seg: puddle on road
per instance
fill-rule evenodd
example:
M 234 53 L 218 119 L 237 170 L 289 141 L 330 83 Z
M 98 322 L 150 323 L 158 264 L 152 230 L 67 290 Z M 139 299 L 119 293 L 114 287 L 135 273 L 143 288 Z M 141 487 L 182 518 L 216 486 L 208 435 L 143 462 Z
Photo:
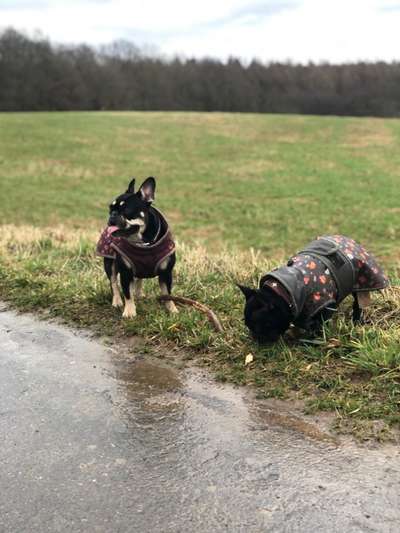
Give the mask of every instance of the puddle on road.
M 236 427 L 240 421 L 249 431 L 277 428 L 298 434 L 316 441 L 337 445 L 337 441 L 332 435 L 319 429 L 316 425 L 290 413 L 286 410 L 282 412 L 282 406 L 270 406 L 271 402 L 254 399 L 249 391 L 242 389 L 238 389 L 228 385 L 220 386 L 208 379 L 198 369 L 191 369 L 180 372 L 173 368 L 161 364 L 157 361 L 150 361 L 139 358 L 125 362 L 120 359 L 116 366 L 115 377 L 118 381 L 120 390 L 128 405 L 123 406 L 125 414 L 130 409 L 136 412 L 159 415 L 161 411 L 164 419 L 169 415 L 175 416 L 177 412 L 185 410 L 186 414 L 196 411 L 195 416 L 200 418 L 205 417 L 204 421 L 198 421 L 199 425 L 206 423 L 211 424 L 216 417 L 223 416 L 228 422 L 234 417 Z
M 117 407 L 120 416 L 128 426 L 143 427 L 149 429 L 160 430 L 159 426 L 160 422 L 173 426 L 176 422 L 176 417 L 182 415 L 185 404 L 183 400 L 184 385 L 177 372 L 172 368 L 139 358 L 126 361 L 119 359 L 115 364 L 115 377 L 117 381 L 118 394 L 113 406 Z
M 184 386 L 175 369 L 149 362 L 143 359 L 137 359 L 125 364 L 119 362 L 116 372 L 116 378 L 125 383 L 126 387 L 137 393 L 150 396 L 162 393 L 180 390 Z

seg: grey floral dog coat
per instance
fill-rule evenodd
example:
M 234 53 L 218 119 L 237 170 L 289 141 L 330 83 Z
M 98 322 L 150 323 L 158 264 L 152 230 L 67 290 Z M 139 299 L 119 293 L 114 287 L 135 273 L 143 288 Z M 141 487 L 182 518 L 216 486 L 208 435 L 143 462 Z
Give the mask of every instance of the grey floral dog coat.
M 260 280 L 260 287 L 266 285 L 277 293 L 287 301 L 293 313 L 293 324 L 306 328 L 310 319 L 325 308 L 334 307 L 350 294 L 363 291 L 381 290 L 388 286 L 388 280 L 374 257 L 362 246 L 350 238 L 339 235 L 319 237 L 290 259 L 287 264 L 268 273 Z

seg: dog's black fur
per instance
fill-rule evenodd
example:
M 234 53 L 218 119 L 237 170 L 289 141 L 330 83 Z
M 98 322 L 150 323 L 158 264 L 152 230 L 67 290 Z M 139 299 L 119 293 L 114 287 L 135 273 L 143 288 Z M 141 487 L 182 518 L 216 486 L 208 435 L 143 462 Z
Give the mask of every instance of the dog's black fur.
M 291 320 L 291 312 L 287 303 L 275 293 L 266 287 L 257 290 L 239 285 L 238 286 L 246 298 L 246 302 L 244 310 L 244 317 L 245 323 L 256 340 L 261 343 L 276 341 L 289 327 Z
M 255 340 L 261 343 L 274 342 L 287 331 L 292 321 L 292 314 L 286 301 L 280 297 L 273 291 L 265 287 L 256 290 L 238 285 L 245 296 L 246 300 L 244 311 L 244 319 L 246 324 Z M 318 335 L 321 331 L 323 323 L 330 319 L 335 311 L 331 309 L 324 308 L 310 320 L 307 328 L 310 334 L 314 335 Z M 362 321 L 362 310 L 359 305 L 357 293 L 353 293 L 353 322 L 358 323 Z
M 254 339 L 260 343 L 275 342 L 285 333 L 291 324 L 292 320 L 292 313 L 287 302 L 267 286 L 264 286 L 259 289 L 253 289 L 237 284 L 244 295 L 246 300 L 244 311 L 244 320 Z M 311 319 L 308 325 L 309 332 L 314 335 L 318 334 L 321 330 L 323 323 L 332 317 L 334 310 L 325 308 Z M 358 303 L 357 294 L 354 292 L 353 317 L 353 322 L 361 321 L 361 309 Z
M 109 206 L 108 226 L 118 226 L 118 230 L 113 232 L 113 236 L 123 237 L 134 242 L 152 243 L 155 238 L 159 222 L 157 218 L 157 214 L 154 210 L 150 211 L 151 205 L 155 198 L 156 180 L 152 177 L 148 177 L 142 184 L 137 192 L 134 191 L 135 183 L 135 177 L 131 180 L 125 193 L 118 196 Z M 120 297 L 117 285 L 117 276 L 120 275 L 120 280 L 125 302 L 124 317 L 130 318 L 136 315 L 132 287 L 135 280 L 134 272 L 117 252 L 115 259 L 104 257 L 104 268 L 110 283 L 113 296 L 113 306 L 118 307 L 123 305 Z M 171 294 L 173 279 L 172 273 L 176 260 L 176 256 L 173 252 L 160 267 L 158 275 L 160 287 L 162 294 Z M 171 312 L 177 312 L 174 302 L 166 302 L 166 308 Z

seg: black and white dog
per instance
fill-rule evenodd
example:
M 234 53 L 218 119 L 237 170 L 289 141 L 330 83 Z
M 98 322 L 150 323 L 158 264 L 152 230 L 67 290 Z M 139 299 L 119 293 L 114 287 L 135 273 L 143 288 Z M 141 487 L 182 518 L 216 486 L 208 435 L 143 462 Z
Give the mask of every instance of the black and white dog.
M 134 189 L 136 179 L 132 179 L 125 193 L 118 196 L 109 207 L 109 216 L 108 225 L 103 232 L 97 245 L 97 253 L 104 258 L 104 268 L 111 285 L 112 295 L 112 305 L 119 308 L 123 305 L 118 286 L 118 273 L 120 280 L 125 301 L 123 317 L 132 318 L 136 316 L 136 310 L 135 299 L 142 298 L 142 283 L 144 278 L 158 277 L 161 294 L 166 295 L 171 294 L 172 283 L 173 279 L 172 274 L 176 259 L 175 246 L 169 226 L 163 214 L 157 209 L 152 206 L 155 196 L 156 183 L 154 177 L 148 177 L 142 184 L 136 193 Z M 171 301 L 165 301 L 168 312 L 177 313 L 176 305 Z
M 352 294 L 354 298 L 353 311 L 353 321 L 358 322 L 361 318 L 362 308 L 369 304 L 369 292 L 383 289 L 388 286 L 388 280 L 373 256 L 354 240 L 340 235 L 319 237 L 290 259 L 287 264 L 272 271 L 262 277 L 258 289 L 254 289 L 238 285 L 246 299 L 244 314 L 245 323 L 256 340 L 260 342 L 274 342 L 293 324 L 315 334 L 319 332 L 323 322 L 329 319 L 337 309 L 337 305 L 347 296 Z

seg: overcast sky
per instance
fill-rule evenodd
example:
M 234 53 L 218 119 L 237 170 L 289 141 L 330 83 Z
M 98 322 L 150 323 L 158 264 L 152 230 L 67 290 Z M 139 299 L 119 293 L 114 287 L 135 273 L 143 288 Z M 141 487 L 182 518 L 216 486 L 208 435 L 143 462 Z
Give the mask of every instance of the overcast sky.
M 247 60 L 255 58 L 265 61 L 290 59 L 295 62 L 319 61 L 342 62 L 358 60 L 400 60 L 400 3 L 393 0 L 198 0 L 43 0 L 0 0 L 0 29 L 9 26 L 30 32 L 38 30 L 55 42 L 68 43 L 85 42 L 91 44 L 105 43 L 118 39 L 128 39 L 139 45 L 154 45 L 161 54 L 203 57 L 209 56 L 225 59 L 231 55 Z

